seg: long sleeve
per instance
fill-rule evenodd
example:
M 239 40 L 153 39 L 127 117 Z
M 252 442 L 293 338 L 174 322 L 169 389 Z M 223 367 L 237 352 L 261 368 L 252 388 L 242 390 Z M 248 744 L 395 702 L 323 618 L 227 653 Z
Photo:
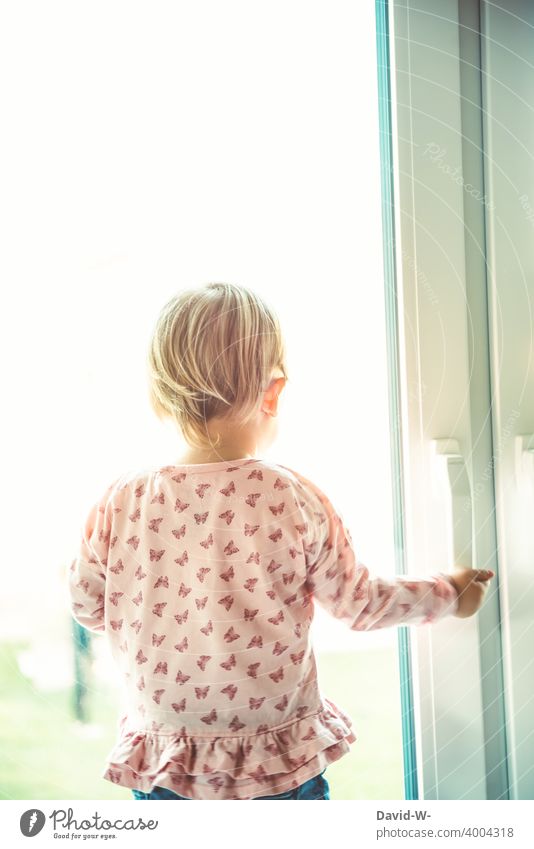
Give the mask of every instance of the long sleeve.
M 110 544 L 112 507 L 110 497 L 116 482 L 114 482 L 91 508 L 82 529 L 80 547 L 77 555 L 71 563 L 67 575 L 68 590 L 71 614 L 79 624 L 93 632 L 101 632 L 105 631 L 104 610 L 107 562 Z
M 317 602 L 336 618 L 345 621 L 353 631 L 371 630 L 400 625 L 422 625 L 435 622 L 444 617 L 455 613 L 458 606 L 457 590 L 446 573 L 439 572 L 428 577 L 409 577 L 400 576 L 390 579 L 371 576 L 368 568 L 357 560 L 349 531 L 325 494 L 311 482 L 298 475 L 302 486 L 299 502 L 306 530 L 304 541 L 308 589 Z

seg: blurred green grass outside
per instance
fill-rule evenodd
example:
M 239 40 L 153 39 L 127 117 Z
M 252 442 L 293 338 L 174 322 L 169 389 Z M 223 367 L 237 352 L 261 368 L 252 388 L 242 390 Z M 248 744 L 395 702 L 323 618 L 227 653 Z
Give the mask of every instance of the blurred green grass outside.
M 30 680 L 21 674 L 17 662 L 17 654 L 26 644 L 5 643 L 0 645 L 0 678 L 3 696 L 0 705 L 0 740 L 3 756 L 0 762 L 0 799 L 134 799 L 128 789 L 116 786 L 100 777 L 107 754 L 114 744 L 118 715 L 112 690 L 93 691 L 90 698 L 91 723 L 101 726 L 101 735 L 92 740 L 79 735 L 73 718 L 72 695 L 69 689 L 45 693 L 35 690 Z M 332 799 L 403 799 L 402 748 L 395 648 L 381 648 L 366 652 L 316 653 L 321 692 L 351 717 L 357 740 L 351 747 L 351 752 L 329 767 L 325 775 L 329 781 Z

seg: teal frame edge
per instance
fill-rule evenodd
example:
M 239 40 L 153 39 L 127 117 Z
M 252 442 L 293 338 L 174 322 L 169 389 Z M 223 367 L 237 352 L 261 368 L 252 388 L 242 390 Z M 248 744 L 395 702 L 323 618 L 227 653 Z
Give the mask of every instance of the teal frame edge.
M 400 402 L 397 277 L 396 268 L 396 242 L 394 208 L 394 183 L 391 106 L 391 78 L 389 22 L 389 0 L 375 0 L 378 89 L 381 195 L 387 353 L 389 389 L 390 447 L 391 457 L 395 560 L 397 574 L 406 574 L 405 549 L 403 466 Z M 405 798 L 409 800 L 419 799 L 416 748 L 412 669 L 409 627 L 398 626 L 398 639 Z

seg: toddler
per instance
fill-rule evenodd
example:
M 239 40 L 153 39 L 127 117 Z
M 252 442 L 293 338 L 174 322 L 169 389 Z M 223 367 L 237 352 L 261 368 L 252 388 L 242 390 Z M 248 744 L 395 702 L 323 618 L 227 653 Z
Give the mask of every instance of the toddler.
M 350 533 L 324 492 L 293 469 L 260 458 L 275 438 L 280 395 L 287 379 L 284 347 L 278 320 L 267 304 L 249 289 L 216 282 L 175 296 L 163 308 L 156 323 L 148 355 L 150 399 L 158 418 L 172 417 L 190 448 L 171 465 L 125 473 L 110 485 L 88 514 L 78 553 L 68 569 L 69 603 L 76 622 L 94 632 L 105 632 L 125 690 L 126 706 L 102 777 L 131 790 L 135 799 L 329 799 L 325 768 L 343 756 L 356 739 L 349 716 L 320 692 L 310 633 L 315 601 L 355 631 L 432 623 L 447 615 L 470 616 L 481 606 L 492 572 L 467 569 L 420 578 L 374 578 L 355 555 Z

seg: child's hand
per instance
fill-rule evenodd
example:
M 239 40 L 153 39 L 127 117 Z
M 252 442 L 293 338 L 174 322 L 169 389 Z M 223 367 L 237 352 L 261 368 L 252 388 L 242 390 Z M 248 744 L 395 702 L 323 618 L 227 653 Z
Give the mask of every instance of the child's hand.
M 458 603 L 458 609 L 454 616 L 461 618 L 466 618 L 471 616 L 476 613 L 482 604 L 489 585 L 489 581 L 494 575 L 493 570 L 480 570 L 457 567 L 454 573 L 448 576 L 451 580 L 456 588 L 459 596 Z

